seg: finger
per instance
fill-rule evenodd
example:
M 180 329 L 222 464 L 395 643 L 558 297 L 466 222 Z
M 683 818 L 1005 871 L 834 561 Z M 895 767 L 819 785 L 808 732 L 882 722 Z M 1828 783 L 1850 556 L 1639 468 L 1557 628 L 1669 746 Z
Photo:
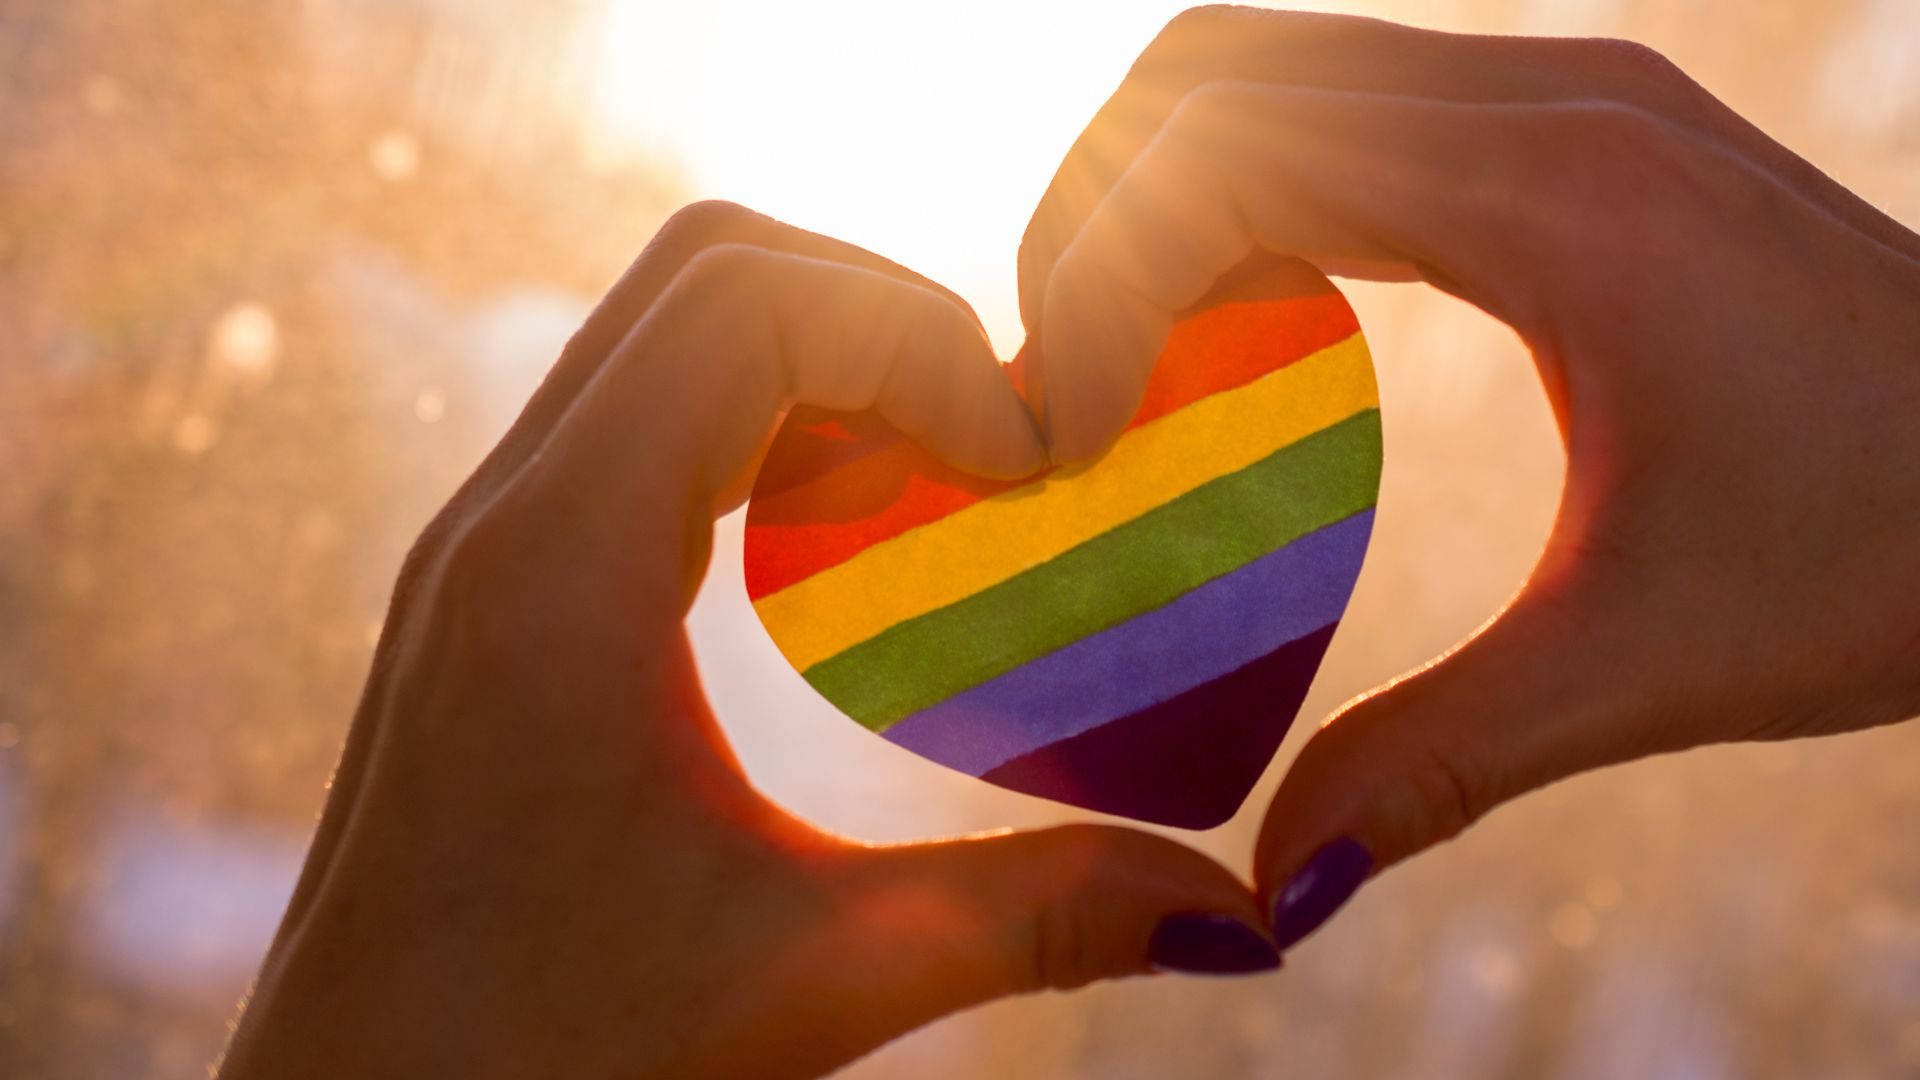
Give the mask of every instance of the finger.
M 969 313 L 938 293 L 874 271 L 745 245 L 718 245 L 691 261 L 580 396 L 542 452 L 515 483 L 521 520 L 568 521 L 574 558 L 612 572 L 631 568 L 636 552 L 680 551 L 679 567 L 697 584 L 713 509 L 730 482 L 749 466 L 779 412 L 796 402 L 838 410 L 874 409 L 901 431 L 962 470 L 1002 477 L 1027 475 L 1044 465 L 1044 454 L 1025 409 Z
M 838 844 L 815 860 L 812 880 L 823 883 L 831 900 L 826 932 L 789 936 L 761 960 L 763 967 L 808 988 L 808 993 L 778 1002 L 788 1028 L 806 1034 L 788 1047 L 792 1075 L 821 1076 L 883 1042 L 954 1011 L 1003 996 L 1159 970 L 1214 975 L 1245 974 L 1277 968 L 1279 957 L 1263 934 L 1260 913 L 1246 885 L 1208 857 L 1163 838 L 1111 826 L 1075 825 L 1030 832 L 881 847 Z
M 716 246 L 746 243 L 764 249 L 856 267 L 927 290 L 957 307 L 977 327 L 978 319 L 961 298 L 934 282 L 864 249 L 795 227 L 729 202 L 710 200 L 685 206 L 668 220 L 567 343 L 561 355 L 504 436 L 425 529 L 401 565 L 386 622 L 392 626 L 404 617 L 417 585 L 436 564 L 447 541 L 486 508 L 538 450 L 614 350 L 693 259 Z M 336 780 L 336 788 L 349 793 L 365 752 L 365 738 L 351 735 Z M 746 473 L 733 479 L 737 489 L 716 500 L 716 511 L 731 510 L 744 496 Z M 385 680 L 386 650 L 377 651 L 367 693 L 371 698 Z M 323 824 L 322 841 L 330 840 Z
M 549 439 L 555 427 L 615 349 L 693 258 L 712 247 L 747 242 L 763 248 L 848 265 L 929 291 L 960 310 L 976 327 L 979 321 L 965 301 L 942 286 L 862 248 L 785 224 L 732 203 L 704 200 L 677 211 L 657 233 L 575 333 L 513 424 L 424 530 L 405 559 L 396 580 L 385 625 L 395 626 L 405 619 L 420 584 L 441 559 L 448 540 L 469 526 Z M 351 729 L 329 786 L 329 812 L 322 817 L 275 942 L 298 930 L 339 841 L 377 734 L 377 725 L 357 722 Z M 361 716 L 376 715 L 392 659 L 383 636 L 362 697 Z M 744 494 L 742 490 L 716 500 L 715 510 L 731 509 Z
M 978 322 L 963 300 L 939 284 L 857 246 L 791 226 L 732 203 L 710 200 L 691 204 L 674 213 L 622 275 L 573 336 L 513 424 L 423 532 L 407 555 L 396 581 L 386 622 L 391 627 L 405 618 L 419 584 L 442 556 L 445 544 L 485 508 L 548 439 L 558 421 L 620 343 L 692 259 L 715 245 L 741 243 L 860 268 L 934 292 Z M 350 733 L 330 787 L 330 803 L 350 803 L 373 741 L 373 725 L 356 725 Z M 310 849 L 310 866 L 322 867 L 331 856 L 341 827 L 339 815 L 325 816 Z M 319 873 L 310 869 L 295 888 L 286 925 L 294 926 L 310 901 Z M 377 701 L 386 681 L 391 649 L 378 649 L 363 700 Z M 732 504 L 723 499 L 717 509 L 731 509 L 744 494 L 744 486 Z
M 775 416 L 758 447 L 742 470 L 721 491 L 715 501 L 715 515 L 719 516 L 729 513 L 745 504 L 750 495 L 761 465 L 778 435 L 786 416 L 785 410 Z
M 870 251 L 834 238 L 804 230 L 730 202 L 709 199 L 681 208 L 663 225 L 565 345 L 561 355 L 507 433 L 474 475 L 482 484 L 504 482 L 549 437 L 555 425 L 603 363 L 694 258 L 716 245 L 741 244 L 857 267 L 927 289 L 954 304 L 977 323 L 977 318 L 964 300 L 941 285 Z
M 903 1029 L 962 1007 L 1013 993 L 1077 987 L 1093 981 L 1162 970 L 1201 974 L 1240 974 L 1276 968 L 1278 959 L 1263 935 L 1263 916 L 1247 886 L 1215 861 L 1173 841 L 1122 827 L 1078 825 L 987 838 L 864 850 L 854 861 L 852 894 L 863 933 L 859 961 L 887 969 L 896 999 L 890 1021 Z
M 1175 314 L 1201 298 L 1221 275 L 1260 248 L 1279 255 L 1405 264 L 1526 331 L 1532 315 L 1523 305 L 1547 270 L 1565 266 L 1584 207 L 1569 203 L 1588 182 L 1567 174 L 1620 147 L 1613 131 L 1623 110 L 1596 106 L 1469 106 L 1412 99 L 1279 88 L 1253 83 L 1214 83 L 1193 91 L 1116 184 L 1052 269 L 1040 331 L 1048 398 L 1043 423 L 1056 461 L 1075 462 L 1095 457 L 1122 428 L 1135 407 Z
M 1661 654 L 1645 615 L 1660 606 L 1622 581 L 1565 586 L 1555 576 L 1579 572 L 1574 561 L 1549 551 L 1530 584 L 1507 610 L 1449 655 L 1346 706 L 1310 739 L 1288 771 L 1269 809 L 1255 852 L 1255 881 L 1267 904 L 1276 943 L 1284 950 L 1319 927 L 1369 876 L 1454 836 L 1496 807 L 1526 792 L 1578 772 L 1707 741 L 1698 720 L 1730 705 L 1700 691 L 1696 679 Z
M 507 431 L 422 534 L 401 569 L 389 621 L 398 616 L 413 585 L 437 556 L 446 539 L 488 504 L 549 438 L 556 425 L 615 349 L 691 261 L 710 248 L 728 244 L 742 244 L 861 268 L 930 290 L 960 308 L 977 325 L 979 320 L 964 300 L 941 285 L 891 261 L 851 244 L 792 226 L 730 202 L 707 199 L 681 208 L 667 220 L 568 341 L 560 356 Z
M 1609 39 L 1464 35 L 1419 29 L 1362 17 L 1217 6 L 1184 11 L 1157 36 L 1069 150 L 1028 224 L 1019 255 L 1021 310 L 1029 329 L 1040 326 L 1046 280 L 1054 263 L 1119 177 L 1191 90 L 1213 81 L 1244 81 L 1465 103 L 1547 103 L 1600 100 L 1632 106 L 1715 140 L 1775 174 L 1784 184 L 1864 234 L 1908 255 L 1920 255 L 1920 238 L 1794 154 L 1707 92 L 1662 55 L 1638 43 Z M 1339 266 L 1367 277 L 1392 276 L 1392 267 Z
M 1245 81 L 1287 86 L 1463 101 L 1506 100 L 1478 83 L 1485 64 L 1448 72 L 1436 70 L 1448 47 L 1474 48 L 1481 39 L 1414 29 L 1368 18 L 1207 5 L 1177 15 L 1143 52 L 1117 90 L 1098 111 L 1068 151 L 1031 218 L 1019 250 L 1019 284 L 1022 315 L 1030 330 L 1039 328 L 1048 277 L 1055 262 L 1113 186 L 1191 92 L 1208 83 Z M 1368 267 L 1369 272 L 1392 272 L 1388 267 Z

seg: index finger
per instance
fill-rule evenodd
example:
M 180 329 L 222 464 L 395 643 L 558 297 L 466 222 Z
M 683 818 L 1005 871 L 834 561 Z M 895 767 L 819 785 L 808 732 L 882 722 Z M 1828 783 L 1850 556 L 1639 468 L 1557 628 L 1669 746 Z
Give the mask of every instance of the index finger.
M 631 576 L 636 553 L 645 553 L 649 568 L 667 568 L 688 601 L 703 569 L 714 504 L 728 485 L 752 460 L 781 410 L 798 403 L 849 411 L 870 408 L 959 469 L 1000 477 L 1028 476 L 1046 463 L 1030 417 L 979 328 L 963 309 L 938 293 L 878 271 L 745 245 L 711 247 L 689 263 L 579 396 L 547 444 L 517 480 L 519 521 L 567 522 L 569 561 L 596 567 L 609 582 Z
M 1210 82 L 1233 81 L 1407 97 L 1468 104 L 1542 104 L 1600 100 L 1629 105 L 1716 140 L 1863 234 L 1905 255 L 1920 257 L 1920 238 L 1736 114 L 1654 50 L 1633 42 L 1593 38 L 1546 38 L 1457 34 L 1416 28 L 1358 16 L 1267 10 L 1218 5 L 1191 9 L 1174 18 L 1152 42 L 1067 152 L 1030 220 L 1019 251 L 1019 295 L 1023 320 L 1031 333 L 1040 327 L 1046 283 L 1053 266 L 1112 187 L 1190 92 Z
M 1193 92 L 1117 182 L 1051 270 L 1038 338 L 1046 367 L 1043 424 L 1056 462 L 1072 463 L 1096 457 L 1131 417 L 1174 316 L 1205 296 L 1219 277 L 1259 250 L 1279 255 L 1405 265 L 1522 329 L 1537 324 L 1532 286 L 1574 242 L 1589 207 L 1579 202 L 1612 159 L 1645 157 L 1640 148 L 1625 153 L 1607 128 L 1657 123 L 1618 107 L 1470 106 L 1374 95 L 1322 92 L 1248 83 L 1218 83 Z

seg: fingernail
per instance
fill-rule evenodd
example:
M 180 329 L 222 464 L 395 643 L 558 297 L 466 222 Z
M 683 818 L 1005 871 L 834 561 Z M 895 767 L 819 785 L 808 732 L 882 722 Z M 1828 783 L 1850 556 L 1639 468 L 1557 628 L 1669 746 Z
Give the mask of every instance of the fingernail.
M 1365 848 L 1351 838 L 1342 837 L 1319 848 L 1274 897 L 1271 926 L 1277 948 L 1285 950 L 1317 929 L 1352 896 L 1371 871 L 1374 861 Z
M 1256 930 L 1230 915 L 1183 913 L 1165 917 L 1154 930 L 1148 950 L 1149 963 L 1156 971 L 1217 975 L 1247 974 L 1279 968 L 1281 962 L 1278 951 Z

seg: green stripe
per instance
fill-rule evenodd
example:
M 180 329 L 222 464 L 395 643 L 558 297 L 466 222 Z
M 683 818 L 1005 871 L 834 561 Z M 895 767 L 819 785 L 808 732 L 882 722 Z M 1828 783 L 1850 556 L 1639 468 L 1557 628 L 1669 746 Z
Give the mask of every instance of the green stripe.
M 1370 408 L 1284 447 L 1256 463 L 1212 481 L 1030 569 L 957 602 L 900 623 L 809 668 L 802 674 L 816 689 L 863 725 L 878 732 L 900 719 L 1088 635 L 1165 604 L 1216 577 L 1231 572 L 1304 534 L 1375 505 L 1381 463 L 1379 411 Z

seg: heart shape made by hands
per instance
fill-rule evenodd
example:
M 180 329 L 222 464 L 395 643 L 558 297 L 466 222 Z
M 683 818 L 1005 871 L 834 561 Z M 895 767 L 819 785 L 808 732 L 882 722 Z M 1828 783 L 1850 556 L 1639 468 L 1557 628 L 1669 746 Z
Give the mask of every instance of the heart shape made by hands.
M 874 414 L 794 409 L 772 443 L 748 504 L 744 557 L 749 597 L 774 642 L 811 685 L 859 724 L 924 757 L 1009 789 L 1144 821 L 1202 830 L 1225 822 L 1243 803 L 1291 725 L 1347 603 L 1369 541 L 1382 459 L 1377 391 L 1370 357 L 1351 307 L 1325 278 L 1299 263 L 1216 293 L 1174 326 L 1134 419 L 1119 440 L 1096 463 L 1009 482 L 985 480 L 948 467 Z M 1020 386 L 1024 359 L 1008 366 Z

